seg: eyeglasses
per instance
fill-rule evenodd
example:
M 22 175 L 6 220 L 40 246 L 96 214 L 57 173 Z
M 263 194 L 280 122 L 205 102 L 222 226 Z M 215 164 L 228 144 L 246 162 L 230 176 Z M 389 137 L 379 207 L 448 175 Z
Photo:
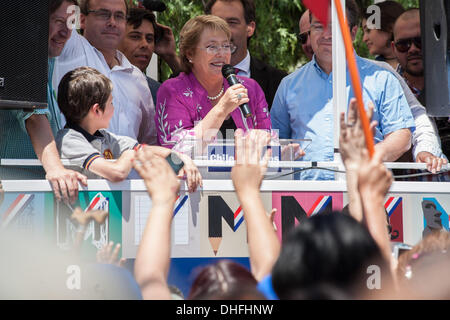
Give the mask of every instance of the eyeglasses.
M 311 24 L 310 28 L 310 32 L 318 33 L 319 34 L 323 33 L 325 28 L 322 24 L 318 23 L 313 23 L 315 24 Z M 328 30 L 332 30 L 332 25 L 330 22 L 328 25 Z
M 395 41 L 395 46 L 398 51 L 402 53 L 408 52 L 410 49 L 412 45 L 412 43 L 419 49 L 421 49 L 422 48 L 421 37 L 412 37 L 414 38 L 401 39 L 396 42 Z
M 309 31 L 308 31 L 301 33 L 297 34 L 297 38 L 301 45 L 305 44 L 307 42 L 309 34 Z
M 225 53 L 230 53 L 236 49 L 236 46 L 233 45 L 229 43 L 219 46 L 217 45 L 210 45 L 205 48 L 201 47 L 198 48 L 205 50 L 206 50 L 207 53 L 213 55 L 217 54 L 220 52 L 218 51 L 223 51 Z
M 121 22 L 126 20 L 127 18 L 126 14 L 120 11 L 112 12 L 109 10 L 104 9 L 101 9 L 97 10 L 88 10 L 88 13 L 93 13 L 95 17 L 99 19 L 104 21 L 108 21 L 110 20 L 112 16 L 114 16 L 114 20 Z

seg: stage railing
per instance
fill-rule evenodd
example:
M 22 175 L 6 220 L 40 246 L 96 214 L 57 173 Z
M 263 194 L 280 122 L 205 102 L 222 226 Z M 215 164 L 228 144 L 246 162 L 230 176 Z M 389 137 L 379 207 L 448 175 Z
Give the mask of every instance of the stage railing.
M 203 188 L 189 195 L 183 182 L 175 207 L 172 228 L 172 258 L 248 257 L 247 239 L 244 217 L 228 172 L 208 172 L 208 168 L 219 167 L 232 167 L 234 161 L 195 160 L 203 174 Z M 90 243 L 92 251 L 110 241 L 122 243 L 122 257 L 134 258 L 151 208 L 151 200 L 147 194 L 143 180 L 127 180 L 117 183 L 101 180 L 88 180 L 88 187 L 80 187 L 79 198 L 75 206 L 79 206 L 84 210 L 91 208 L 100 208 L 110 212 L 106 225 L 98 226 L 93 221 L 85 240 Z M 76 227 L 70 218 L 72 206 L 55 201 L 50 183 L 45 180 L 1 180 L 5 198 L 0 207 L 0 226 L 7 227 L 12 225 L 38 232 L 53 234 L 58 247 L 70 249 Z M 450 182 L 397 182 L 393 183 L 385 201 L 385 207 L 393 229 L 392 240 L 414 245 L 431 229 L 449 230 L 450 196 Z M 305 218 L 323 211 L 339 211 L 348 204 L 346 181 L 269 180 L 271 175 L 261 185 L 261 196 L 266 210 L 278 209 L 274 220 L 278 236 L 281 241 L 288 230 Z M 268 166 L 289 169 L 314 166 L 333 168 L 340 168 L 339 162 L 304 162 L 300 161 L 274 162 Z M 426 164 L 408 163 L 386 163 L 387 167 L 393 169 L 426 169 Z M 2 159 L 1 166 L 39 165 L 39 161 Z M 212 238 L 222 238 L 220 244 L 208 240 Z M 445 164 L 444 169 L 448 170 L 449 166 Z

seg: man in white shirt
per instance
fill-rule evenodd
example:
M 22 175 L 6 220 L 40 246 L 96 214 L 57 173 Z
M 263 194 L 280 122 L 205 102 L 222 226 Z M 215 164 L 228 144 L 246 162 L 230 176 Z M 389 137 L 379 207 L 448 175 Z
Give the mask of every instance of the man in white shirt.
M 141 71 L 130 63 L 126 57 L 117 49 L 125 33 L 128 7 L 125 0 L 85 0 L 81 6 L 80 26 L 84 32 L 82 37 L 77 32 L 73 32 L 62 53 L 55 63 L 54 78 L 55 88 L 66 73 L 80 66 L 87 66 L 97 69 L 111 80 L 114 86 L 112 94 L 115 111 L 108 130 L 115 134 L 128 136 L 144 143 L 152 145 L 156 144 L 156 129 L 154 123 L 154 103 L 145 78 Z

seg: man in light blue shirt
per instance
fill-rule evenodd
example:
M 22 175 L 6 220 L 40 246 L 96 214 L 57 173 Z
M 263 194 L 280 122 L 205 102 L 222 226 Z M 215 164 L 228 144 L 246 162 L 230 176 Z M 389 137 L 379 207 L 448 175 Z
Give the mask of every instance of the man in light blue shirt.
M 283 79 L 277 91 L 271 112 L 273 128 L 279 130 L 280 138 L 289 139 L 312 139 L 311 145 L 305 150 L 306 154 L 301 160 L 306 161 L 334 161 L 334 118 L 333 108 L 332 42 L 331 25 L 326 28 L 312 14 L 310 34 L 314 56 L 313 60 L 296 71 Z M 394 161 L 410 148 L 411 138 L 411 130 L 414 130 L 414 120 L 400 84 L 396 78 L 389 72 L 357 56 L 357 63 L 362 83 L 364 104 L 367 108 L 369 101 L 374 103 L 374 113 L 373 120 L 378 122 L 374 136 L 377 149 L 382 149 L 384 156 L 384 161 Z M 350 0 L 346 1 L 347 15 L 353 39 L 356 34 L 358 23 L 358 17 L 356 4 Z M 310 180 L 329 180 L 334 179 L 334 173 L 321 170 L 309 170 L 301 173 L 301 179 Z M 348 103 L 354 95 L 349 74 L 347 69 L 347 90 Z

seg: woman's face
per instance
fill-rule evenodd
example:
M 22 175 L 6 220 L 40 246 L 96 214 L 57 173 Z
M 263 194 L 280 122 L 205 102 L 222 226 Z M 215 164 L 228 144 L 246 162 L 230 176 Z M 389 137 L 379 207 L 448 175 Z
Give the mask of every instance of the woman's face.
M 202 33 L 198 44 L 193 53 L 187 56 L 192 62 L 192 71 L 197 75 L 205 77 L 222 77 L 222 73 L 221 71 L 224 64 L 229 64 L 231 59 L 230 40 L 224 32 L 220 31 L 214 31 L 210 29 L 205 29 Z
M 363 20 L 363 27 L 364 35 L 363 40 L 366 44 L 369 50 L 370 54 L 375 56 L 378 55 L 388 56 L 392 56 L 391 41 L 392 37 L 390 33 L 381 30 L 373 29 L 369 29 L 366 24 L 366 20 Z

